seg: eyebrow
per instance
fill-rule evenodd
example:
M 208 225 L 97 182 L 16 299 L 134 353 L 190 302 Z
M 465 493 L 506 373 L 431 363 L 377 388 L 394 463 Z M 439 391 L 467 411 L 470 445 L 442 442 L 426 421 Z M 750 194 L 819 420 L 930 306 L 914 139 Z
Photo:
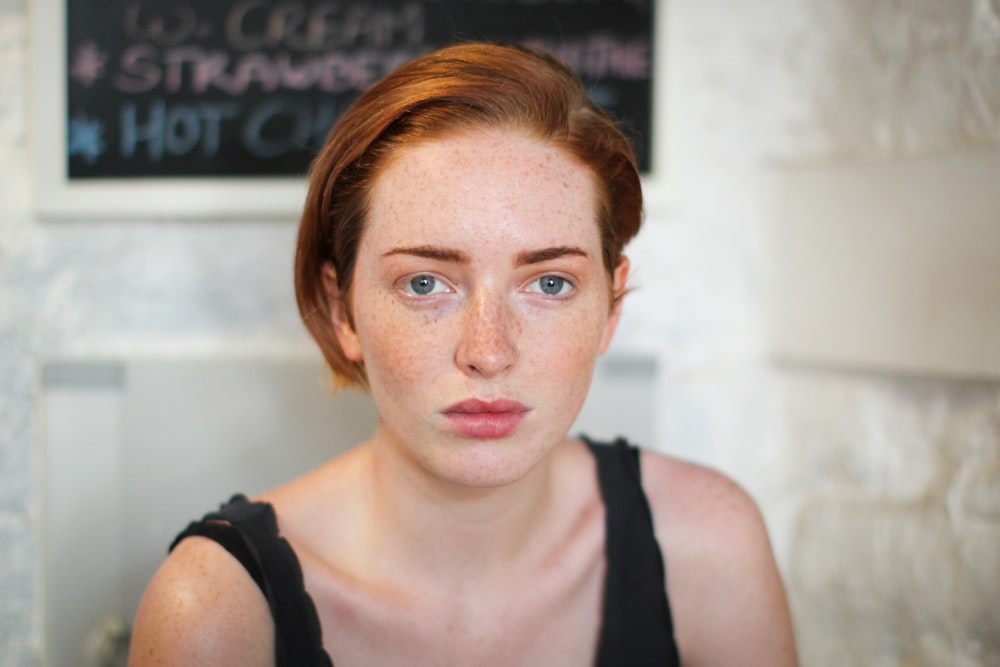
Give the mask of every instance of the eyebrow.
M 383 257 L 388 257 L 396 255 L 407 255 L 448 262 L 462 264 L 466 264 L 470 263 L 469 257 L 461 251 L 433 246 L 407 246 L 392 249 L 383 254 Z
M 471 260 L 467 254 L 462 251 L 434 246 L 424 245 L 426 246 L 407 246 L 394 248 L 384 253 L 383 258 L 398 255 L 407 255 L 447 262 L 461 264 L 469 264 Z M 580 248 L 573 246 L 557 246 L 536 250 L 520 252 L 517 256 L 515 262 L 516 266 L 525 266 L 544 262 L 568 256 L 588 257 L 588 253 Z
M 589 254 L 578 247 L 572 246 L 557 246 L 538 250 L 519 253 L 516 260 L 516 266 L 522 266 L 534 264 L 556 259 L 567 256 L 577 256 L 586 258 Z

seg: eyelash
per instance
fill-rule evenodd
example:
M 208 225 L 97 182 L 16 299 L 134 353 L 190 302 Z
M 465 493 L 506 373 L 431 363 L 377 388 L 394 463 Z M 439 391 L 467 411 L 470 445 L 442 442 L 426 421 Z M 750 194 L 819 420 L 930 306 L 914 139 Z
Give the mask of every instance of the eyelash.
M 447 283 L 447 282 L 432 274 L 426 273 L 421 273 L 404 277 L 398 284 L 398 289 L 408 296 L 414 298 L 419 298 L 431 296 L 449 291 L 453 291 Z M 434 281 L 430 291 L 423 293 L 416 292 L 413 288 L 413 283 L 422 279 Z M 447 289 L 440 291 L 436 289 L 439 285 Z
M 527 284 L 529 288 L 528 291 L 555 298 L 565 298 L 576 289 L 575 283 L 571 280 L 563 276 L 556 274 L 545 274 L 534 278 Z M 560 281 L 558 293 L 550 294 L 541 287 L 541 283 L 547 280 L 551 280 Z M 566 286 L 570 287 L 568 291 L 564 292 L 562 288 Z M 530 289 L 531 286 L 537 286 L 538 290 Z
M 397 289 L 410 298 L 418 299 L 425 298 L 454 291 L 452 287 L 444 280 L 439 277 L 429 273 L 405 275 L 397 284 Z M 564 276 L 553 273 L 547 273 L 531 279 L 525 286 L 524 291 L 556 299 L 568 297 L 576 288 L 575 282 Z M 548 293 L 541 285 L 545 280 L 558 281 L 560 289 L 555 293 Z M 433 281 L 428 291 L 421 293 L 414 288 L 414 283 L 420 280 Z

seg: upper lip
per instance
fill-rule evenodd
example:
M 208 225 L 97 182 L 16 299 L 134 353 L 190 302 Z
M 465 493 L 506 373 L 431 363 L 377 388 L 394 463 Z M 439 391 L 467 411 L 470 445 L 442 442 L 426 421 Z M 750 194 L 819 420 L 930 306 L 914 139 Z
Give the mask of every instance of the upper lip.
M 506 399 L 500 399 L 487 401 L 479 399 L 469 399 L 454 404 L 441 411 L 446 414 L 475 414 L 498 413 L 516 413 L 525 412 L 529 409 L 519 402 L 514 400 Z

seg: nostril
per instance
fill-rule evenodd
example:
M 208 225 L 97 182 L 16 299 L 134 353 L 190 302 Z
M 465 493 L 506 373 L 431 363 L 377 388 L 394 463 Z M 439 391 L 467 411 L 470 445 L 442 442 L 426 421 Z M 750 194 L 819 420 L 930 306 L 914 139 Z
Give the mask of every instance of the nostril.
M 512 338 L 510 319 L 501 307 L 493 304 L 483 308 L 478 308 L 469 316 L 463 338 L 458 347 L 456 354 L 456 363 L 465 370 L 483 376 L 492 376 L 503 372 L 512 366 L 517 356 L 516 346 Z

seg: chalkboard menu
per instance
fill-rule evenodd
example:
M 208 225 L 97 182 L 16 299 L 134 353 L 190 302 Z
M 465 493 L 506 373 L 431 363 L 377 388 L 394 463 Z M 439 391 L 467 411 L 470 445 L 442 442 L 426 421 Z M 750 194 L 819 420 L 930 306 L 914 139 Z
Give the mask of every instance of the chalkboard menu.
M 259 176 L 303 175 L 334 121 L 359 93 L 402 62 L 442 44 L 467 39 L 514 41 L 545 47 L 559 55 L 580 73 L 592 98 L 624 122 L 645 170 L 648 165 L 653 71 L 653 0 L 446 0 L 402 1 L 354 0 L 330 2 L 277 0 L 67 0 L 67 170 L 70 180 L 105 178 Z

